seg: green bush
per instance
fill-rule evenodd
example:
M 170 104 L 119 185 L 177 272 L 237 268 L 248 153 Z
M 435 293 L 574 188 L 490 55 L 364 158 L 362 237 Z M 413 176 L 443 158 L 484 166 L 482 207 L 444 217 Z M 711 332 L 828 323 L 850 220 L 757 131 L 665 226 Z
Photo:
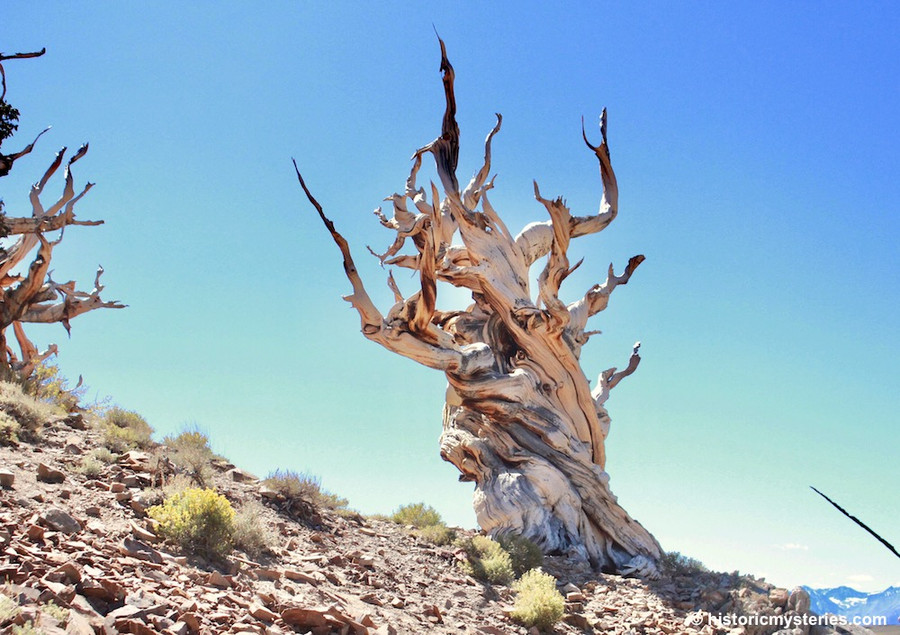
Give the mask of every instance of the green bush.
M 397 524 L 406 525 L 411 525 L 419 529 L 430 526 L 441 525 L 445 525 L 439 513 L 433 508 L 423 503 L 416 503 L 400 506 L 391 516 L 391 520 Z
M 320 484 L 318 478 L 307 474 L 303 474 L 288 470 L 282 470 L 278 469 L 262 481 L 263 486 L 275 491 L 280 495 L 288 499 L 301 498 L 311 502 L 317 495 L 320 490 Z
M 76 468 L 75 468 L 77 472 L 89 478 L 96 478 L 103 472 L 104 464 L 94 457 L 89 455 L 84 457 Z
M 108 465 L 116 462 L 118 457 L 105 447 L 99 447 L 92 450 L 89 454 L 89 456 L 100 462 Z
M 678 552 L 674 551 L 664 553 L 660 559 L 658 565 L 661 572 L 670 576 L 687 575 L 703 572 L 709 571 L 700 561 L 681 554 Z
M 443 525 L 430 525 L 416 530 L 416 534 L 428 542 L 439 546 L 448 545 L 452 543 L 456 538 L 455 531 Z
M 247 500 L 238 510 L 234 519 L 233 543 L 235 547 L 241 549 L 251 557 L 255 558 L 269 551 L 275 543 L 275 535 L 265 526 L 263 513 L 264 509 L 260 503 L 254 500 Z
M 474 536 L 458 543 L 461 548 L 465 550 L 467 557 L 467 561 L 461 564 L 464 570 L 477 579 L 494 584 L 509 584 L 514 578 L 514 572 L 510 555 L 502 548 L 500 544 L 485 536 Z
M 540 567 L 543 563 L 543 553 L 541 549 L 537 544 L 525 537 L 517 534 L 510 533 L 498 538 L 498 542 L 504 550 L 508 552 L 511 558 L 512 565 L 515 576 L 519 577 L 531 569 Z
M 151 437 L 153 430 L 144 418 L 136 412 L 125 410 L 119 407 L 114 407 L 107 411 L 101 423 L 103 429 L 104 439 L 103 443 L 111 451 L 121 453 L 136 449 L 145 449 L 153 446 Z
M 51 417 L 57 414 L 62 414 L 60 410 L 49 404 L 38 400 L 23 392 L 21 385 L 9 382 L 0 382 L 0 410 L 8 416 L 4 419 L 6 431 L 3 437 L 11 440 L 14 444 L 17 440 L 32 442 L 39 440 L 43 426 Z M 9 418 L 19 424 L 17 429 L 8 422 Z M 9 437 L 11 433 L 15 433 L 15 438 Z
M 19 438 L 19 432 L 21 428 L 19 423 L 5 412 L 0 411 L 0 445 L 8 446 L 17 445 Z
M 38 399 L 57 406 L 68 413 L 77 409 L 83 395 L 86 391 L 86 387 L 81 385 L 73 389 L 69 388 L 67 379 L 61 375 L 58 366 L 42 362 L 36 366 L 32 375 L 23 385 L 24 391 Z
M 191 488 L 167 498 L 162 505 L 154 506 L 148 510 L 148 515 L 159 523 L 158 532 L 164 538 L 178 545 L 187 552 L 210 558 L 222 558 L 231 551 L 233 541 L 235 512 L 229 501 L 223 496 L 210 489 Z
M 65 623 L 69 615 L 69 610 L 58 605 L 51 600 L 41 607 L 41 611 L 47 614 L 58 622 Z
M 526 572 L 518 581 L 513 584 L 513 590 L 517 593 L 513 609 L 510 615 L 513 619 L 529 627 L 533 626 L 542 630 L 551 628 L 564 614 L 564 598 L 556 588 L 556 579 L 551 575 L 543 572 L 539 569 L 533 569 Z
M 19 616 L 21 611 L 17 603 L 5 594 L 0 594 L 0 626 L 4 626 Z
M 163 439 L 163 444 L 169 448 L 171 461 L 178 467 L 186 471 L 189 477 L 197 484 L 202 487 L 210 486 L 213 476 L 212 461 L 215 455 L 209 445 L 209 437 L 204 433 L 195 429 L 186 429 L 174 437 L 168 436 Z

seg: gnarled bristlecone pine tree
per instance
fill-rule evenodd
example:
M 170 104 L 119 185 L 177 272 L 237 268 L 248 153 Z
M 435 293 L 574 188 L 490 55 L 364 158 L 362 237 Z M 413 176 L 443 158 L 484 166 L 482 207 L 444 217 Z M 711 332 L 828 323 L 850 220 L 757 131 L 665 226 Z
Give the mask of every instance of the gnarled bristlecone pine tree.
M 500 130 L 501 116 L 486 138 L 484 164 L 462 190 L 456 176 L 459 132 L 455 117 L 454 72 L 441 41 L 441 67 L 446 104 L 441 136 L 415 153 L 405 192 L 392 195 L 393 217 L 377 213 L 383 226 L 397 233 L 386 253 L 376 255 L 383 264 L 417 270 L 421 289 L 406 299 L 390 274 L 388 282 L 397 302 L 384 316 L 373 303 L 353 262 L 348 243 L 326 216 L 297 169 L 299 182 L 341 251 L 352 294 L 345 297 L 360 314 L 363 335 L 391 351 L 445 373 L 449 383 L 444 411 L 441 456 L 459 469 L 461 480 L 475 482 L 474 506 L 480 526 L 494 536 L 513 531 L 534 540 L 546 551 L 575 554 L 606 570 L 652 577 L 662 550 L 653 536 L 621 508 L 609 488 L 604 445 L 611 421 L 604 406 L 612 389 L 639 366 L 638 343 L 623 371 L 612 368 L 601 373 L 593 390 L 579 363 L 580 350 L 593 333 L 585 329 L 589 317 L 605 309 L 614 288 L 627 283 L 644 256 L 632 257 L 620 276 L 610 267 L 606 281 L 591 288 L 582 298 L 566 306 L 559 298 L 560 283 L 579 265 L 571 266 L 566 253 L 571 239 L 603 230 L 616 217 L 618 192 L 607 143 L 605 110 L 601 119 L 601 143 L 598 147 L 583 139 L 599 161 L 603 195 L 598 215 L 573 217 L 561 199 L 544 199 L 535 183 L 534 193 L 551 220 L 531 223 L 514 236 L 488 201 L 492 138 Z M 471 291 L 473 304 L 464 310 L 438 311 L 435 304 L 438 280 Z M 424 154 L 432 153 L 443 190 L 442 198 L 433 182 L 429 192 L 415 184 Z M 543 256 L 549 256 L 538 278 L 536 298 L 530 287 L 530 267 Z M 407 240 L 415 247 L 415 254 L 400 253 Z
M 69 333 L 71 319 L 86 312 L 100 308 L 123 308 L 122 303 L 102 301 L 100 279 L 103 269 L 99 266 L 92 292 L 77 291 L 75 282 L 58 283 L 52 279 L 50 269 L 52 251 L 62 240 L 65 228 L 74 225 L 91 226 L 100 225 L 104 221 L 83 221 L 75 218 L 74 205 L 94 186 L 89 182 L 79 193 L 75 191 L 72 165 L 86 154 L 88 147 L 85 143 L 68 161 L 64 170 L 64 184 L 62 194 L 47 208 L 41 199 L 44 188 L 63 163 L 66 149 L 60 150 L 40 181 L 32 186 L 30 194 L 31 215 L 14 218 L 5 214 L 0 200 L 0 337 L 0 368 L 17 373 L 21 378 L 29 378 L 38 363 L 57 353 L 57 345 L 51 345 L 41 353 L 26 335 L 23 328 L 24 323 L 61 323 Z M 16 130 L 19 113 L 6 102 L 6 78 L 2 63 L 6 60 L 39 57 L 45 50 L 32 53 L 0 54 L 0 78 L 3 82 L 0 97 L 0 144 Z M 0 177 L 8 175 L 15 162 L 32 151 L 38 138 L 44 134 L 45 130 L 23 150 L 7 155 L 0 152 Z M 21 355 L 16 354 L 8 344 L 7 331 L 11 325 Z M 23 265 L 36 248 L 36 252 L 28 268 Z

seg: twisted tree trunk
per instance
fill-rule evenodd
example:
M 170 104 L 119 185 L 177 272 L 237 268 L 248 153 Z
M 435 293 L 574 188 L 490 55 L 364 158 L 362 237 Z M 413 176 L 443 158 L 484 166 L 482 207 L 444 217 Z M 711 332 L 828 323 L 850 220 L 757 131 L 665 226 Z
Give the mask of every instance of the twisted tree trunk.
M 393 217 L 376 212 L 382 225 L 397 233 L 387 252 L 376 255 L 382 263 L 418 270 L 420 290 L 405 299 L 390 274 L 388 281 L 397 301 L 384 317 L 368 296 L 345 241 L 309 191 L 298 169 L 297 178 L 341 251 L 353 293 L 345 298 L 359 311 L 364 336 L 394 352 L 446 373 L 448 384 L 440 455 L 461 470 L 460 480 L 475 482 L 475 508 L 480 526 L 493 535 L 514 532 L 536 541 L 545 551 L 574 553 L 607 570 L 652 576 L 661 551 L 655 539 L 619 506 L 608 485 L 604 446 L 610 420 L 604 406 L 611 389 L 639 366 L 638 342 L 624 371 L 612 368 L 600 374 L 594 391 L 579 364 L 580 349 L 594 333 L 586 330 L 587 318 L 605 309 L 612 289 L 626 283 L 644 256 L 633 256 L 620 276 L 610 266 L 607 279 L 568 307 L 559 298 L 560 284 L 581 262 L 571 267 L 566 253 L 571 238 L 602 231 L 616 216 L 618 192 L 607 145 L 605 109 L 601 119 L 601 145 L 594 146 L 584 139 L 599 161 L 604 191 L 598 215 L 573 217 L 561 198 L 546 200 L 534 184 L 535 197 L 546 209 L 551 220 L 530 224 L 514 237 L 488 201 L 492 137 L 500 130 L 502 116 L 486 139 L 484 164 L 462 191 L 456 176 L 459 133 L 455 118 L 454 72 L 441 41 L 441 65 L 446 103 L 441 136 L 416 152 L 404 193 L 392 195 Z M 472 291 L 473 304 L 464 310 L 445 312 L 435 310 L 438 280 Z M 424 153 L 433 154 L 445 196 L 432 183 L 429 194 L 415 183 Z M 537 298 L 531 294 L 529 268 L 545 254 L 548 260 L 538 279 Z M 415 254 L 400 254 L 408 238 L 415 247 Z M 452 243 L 457 232 L 463 244 Z

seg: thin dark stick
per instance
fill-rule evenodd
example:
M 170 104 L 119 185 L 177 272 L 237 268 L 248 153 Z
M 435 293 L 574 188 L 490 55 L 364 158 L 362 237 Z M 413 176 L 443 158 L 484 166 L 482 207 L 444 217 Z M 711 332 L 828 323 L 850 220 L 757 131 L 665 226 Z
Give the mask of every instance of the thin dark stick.
M 894 547 L 865 524 L 857 518 L 853 516 L 823 493 L 814 487 L 810 486 L 812 490 L 824 498 L 840 512 L 852 520 L 868 532 L 878 540 L 885 546 L 895 555 L 900 559 L 900 554 Z

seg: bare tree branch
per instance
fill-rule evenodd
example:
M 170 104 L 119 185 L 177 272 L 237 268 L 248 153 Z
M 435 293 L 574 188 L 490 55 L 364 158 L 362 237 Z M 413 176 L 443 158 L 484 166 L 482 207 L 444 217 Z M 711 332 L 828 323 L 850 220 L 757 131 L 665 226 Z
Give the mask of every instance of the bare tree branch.
M 456 174 L 459 151 L 459 128 L 455 119 L 457 109 L 454 91 L 455 72 L 447 57 L 445 43 L 438 37 L 441 49 L 441 61 L 440 68 L 445 95 L 446 107 L 443 119 L 441 136 L 416 152 L 418 153 L 431 152 L 434 156 L 439 177 L 442 182 L 445 192 L 459 194 L 459 187 Z
M 23 156 L 27 155 L 32 151 L 37 140 L 45 133 L 51 129 L 49 126 L 37 135 L 33 141 L 22 150 L 11 155 L 4 155 L 0 152 L 0 177 L 7 176 L 11 170 L 15 161 Z
M 809 487 L 826 500 L 839 511 L 865 530 L 874 537 L 896 556 L 900 559 L 900 553 L 898 553 L 897 549 L 873 530 L 860 520 L 854 516 L 850 514 L 843 508 L 826 495 L 816 488 L 812 486 Z
M 600 125 L 602 141 L 600 146 L 593 146 L 587 139 L 582 120 L 583 140 L 598 158 L 603 189 L 599 212 L 593 216 L 570 216 L 569 233 L 572 238 L 600 232 L 612 222 L 618 213 L 618 190 L 617 181 L 611 163 L 606 133 L 607 123 L 606 109 L 603 109 Z M 515 239 L 523 252 L 529 265 L 550 252 L 553 230 L 548 222 L 528 224 Z
M 343 298 L 355 308 L 360 316 L 363 334 L 369 339 L 378 343 L 388 349 L 429 367 L 441 370 L 455 369 L 459 372 L 479 372 L 489 361 L 482 351 L 473 349 L 463 349 L 457 346 L 449 334 L 442 332 L 430 323 L 423 331 L 414 331 L 423 328 L 421 318 L 411 327 L 408 311 L 392 310 L 391 316 L 396 320 L 386 320 L 369 297 L 352 257 L 347 241 L 336 229 L 332 221 L 326 217 L 321 206 L 307 187 L 295 161 L 293 161 L 297 178 L 307 198 L 317 212 L 342 254 L 345 273 L 353 288 L 353 293 Z M 426 305 L 426 313 L 428 303 L 434 300 L 422 300 Z M 413 305 L 417 304 L 419 298 L 414 298 Z M 401 302 L 394 309 L 401 309 Z M 408 307 L 408 301 L 402 304 Z
M 34 52 L 7 54 L 0 53 L 0 86 L 2 86 L 2 90 L 0 90 L 0 101 L 4 100 L 6 95 L 7 89 L 5 71 L 1 62 L 13 59 L 22 59 L 39 57 L 46 53 L 46 48 L 42 48 L 39 52 Z

